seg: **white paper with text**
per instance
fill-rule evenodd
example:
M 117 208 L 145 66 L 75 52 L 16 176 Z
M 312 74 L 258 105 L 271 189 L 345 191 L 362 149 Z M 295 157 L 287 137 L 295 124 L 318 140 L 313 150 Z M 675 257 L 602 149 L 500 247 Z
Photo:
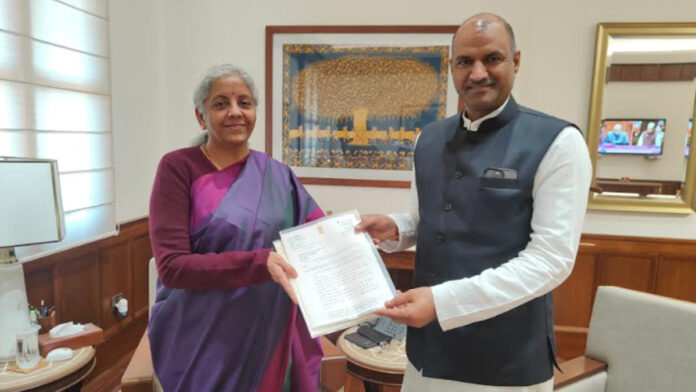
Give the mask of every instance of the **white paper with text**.
M 347 212 L 330 216 L 280 232 L 282 244 L 274 243 L 276 249 L 298 272 L 298 279 L 292 279 L 291 283 L 312 337 L 318 336 L 357 324 L 374 316 L 373 311 L 384 307 L 384 303 L 394 297 L 395 291 L 393 283 L 372 241 L 367 233 L 356 233 L 354 227 L 361 221 L 357 211 L 353 210 Z

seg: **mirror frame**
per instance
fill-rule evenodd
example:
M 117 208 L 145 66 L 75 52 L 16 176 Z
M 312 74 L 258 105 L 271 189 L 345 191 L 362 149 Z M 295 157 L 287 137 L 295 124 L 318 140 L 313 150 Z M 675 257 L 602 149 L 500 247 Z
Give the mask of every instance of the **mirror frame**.
M 608 36 L 627 36 L 644 35 L 675 36 L 692 35 L 696 38 L 696 23 L 599 23 L 597 27 L 594 68 L 587 136 L 587 141 L 592 163 L 593 170 L 592 185 L 596 180 L 599 134 L 601 123 L 604 87 L 606 76 Z M 668 200 L 613 197 L 603 197 L 598 193 L 591 190 L 588 202 L 588 209 L 592 210 L 690 214 L 696 211 L 695 189 L 696 183 L 696 137 L 692 137 L 690 144 L 691 153 L 688 160 L 685 181 L 685 189 L 682 199 Z M 696 116 L 696 94 L 695 92 L 692 116 Z

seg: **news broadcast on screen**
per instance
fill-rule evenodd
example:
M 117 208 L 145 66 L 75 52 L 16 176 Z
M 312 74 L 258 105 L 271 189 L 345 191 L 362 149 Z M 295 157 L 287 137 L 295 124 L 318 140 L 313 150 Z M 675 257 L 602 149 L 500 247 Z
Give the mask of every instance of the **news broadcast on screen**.
M 598 152 L 602 154 L 656 155 L 662 155 L 664 137 L 666 129 L 666 119 L 656 119 L 636 118 L 634 119 L 606 119 L 602 121 Z

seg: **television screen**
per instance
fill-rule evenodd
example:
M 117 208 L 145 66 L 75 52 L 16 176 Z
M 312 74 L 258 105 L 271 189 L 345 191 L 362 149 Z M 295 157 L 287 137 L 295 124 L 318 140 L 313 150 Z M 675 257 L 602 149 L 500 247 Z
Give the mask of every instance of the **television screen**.
M 602 121 L 601 128 L 598 152 L 602 154 L 625 154 L 648 155 L 658 155 L 662 154 L 662 147 L 664 136 L 666 121 L 665 119 L 606 119 Z
M 690 146 L 690 140 L 693 127 L 693 119 L 688 120 L 688 127 L 686 139 L 685 148 L 685 156 L 689 156 Z

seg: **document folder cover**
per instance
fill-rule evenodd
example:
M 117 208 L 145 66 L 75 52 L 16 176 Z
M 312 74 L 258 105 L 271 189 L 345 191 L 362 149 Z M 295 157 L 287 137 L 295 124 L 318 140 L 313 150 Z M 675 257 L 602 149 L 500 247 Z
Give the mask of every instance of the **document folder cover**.
M 343 213 L 330 216 L 279 232 L 281 239 L 274 242 L 275 249 L 298 271 L 298 278 L 290 280 L 301 310 L 312 336 L 315 337 L 356 325 L 375 316 L 373 312 L 384 307 L 384 303 L 394 297 L 395 289 L 387 270 L 375 246 L 367 233 L 356 233 L 354 228 L 361 219 L 356 209 Z

